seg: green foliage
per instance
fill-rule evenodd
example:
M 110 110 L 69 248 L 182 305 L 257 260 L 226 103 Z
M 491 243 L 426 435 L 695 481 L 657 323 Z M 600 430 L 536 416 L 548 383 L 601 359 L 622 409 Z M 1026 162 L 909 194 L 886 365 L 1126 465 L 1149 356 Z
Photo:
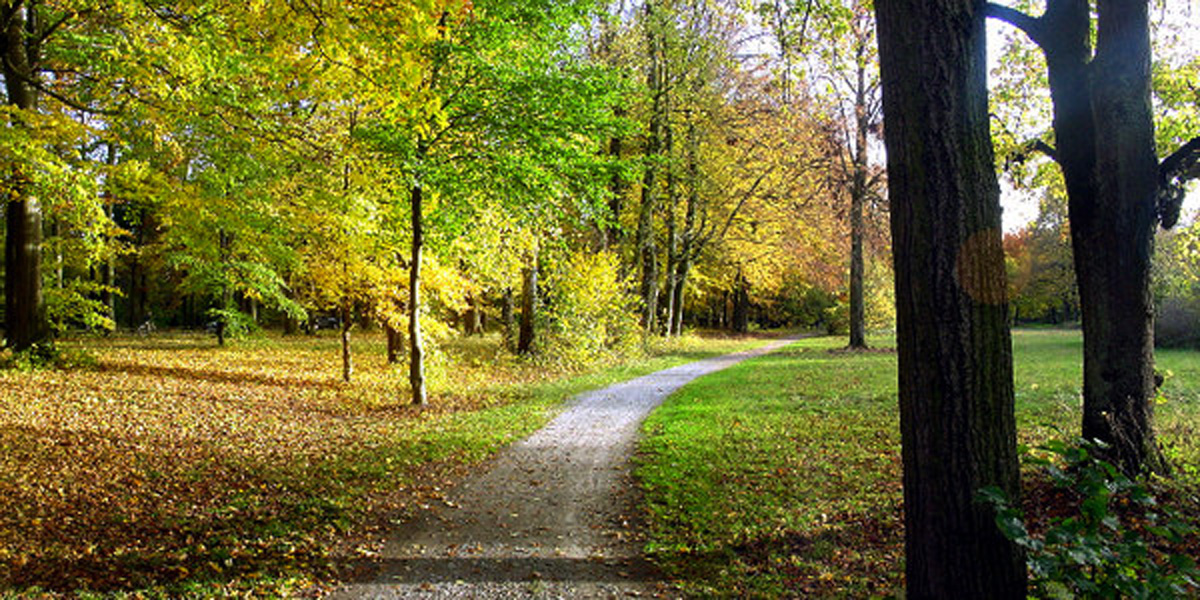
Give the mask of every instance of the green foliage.
M 236 339 L 245 337 L 258 330 L 258 325 L 251 316 L 235 308 L 214 308 L 205 312 L 209 317 L 216 320 L 224 325 L 224 335 L 228 338 Z
M 1098 446 L 1082 441 L 1072 444 L 1053 439 L 1041 447 L 1050 457 L 1031 456 L 1029 461 L 1042 467 L 1060 489 L 1069 490 L 1078 503 L 1078 513 L 1054 519 L 1043 533 L 1034 536 L 1027 529 L 1020 512 L 998 488 L 981 490 L 980 497 L 997 510 L 996 522 L 1004 535 L 1025 549 L 1035 591 L 1045 598 L 1170 598 L 1196 594 L 1200 589 L 1200 573 L 1193 558 L 1163 550 L 1164 545 L 1177 544 L 1196 533 L 1195 528 L 1182 520 L 1170 507 L 1159 504 L 1145 482 L 1130 480 L 1111 464 L 1097 458 Z
M 80 328 L 90 331 L 111 331 L 115 329 L 115 324 L 107 306 L 97 297 L 104 292 L 120 296 L 120 290 L 112 286 L 105 286 L 94 281 L 73 278 L 65 283 L 63 287 L 49 287 L 44 290 L 49 321 L 55 334 L 62 334 L 73 328 Z
M 0 351 L 0 369 L 5 369 L 26 372 L 48 369 L 90 368 L 96 365 L 96 360 L 93 355 L 84 349 L 73 347 L 67 347 L 53 342 L 37 343 L 20 352 L 14 353 L 6 349 Z

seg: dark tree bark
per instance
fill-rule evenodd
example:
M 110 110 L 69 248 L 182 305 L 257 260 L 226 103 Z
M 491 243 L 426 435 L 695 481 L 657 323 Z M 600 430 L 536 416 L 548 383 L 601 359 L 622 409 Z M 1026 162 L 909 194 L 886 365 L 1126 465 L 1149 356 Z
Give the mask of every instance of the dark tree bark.
M 15 351 L 20 351 L 49 340 L 50 332 L 42 287 L 41 265 L 42 243 L 42 210 L 38 199 L 29 194 L 25 184 L 19 180 L 22 176 L 18 167 L 15 177 L 19 179 L 11 182 L 14 194 L 6 200 L 5 267 L 5 318 L 7 347 Z M 0 4 L 0 13 L 4 18 L 0 49 L 8 104 L 24 111 L 37 111 L 38 91 L 34 85 L 38 55 L 36 13 L 27 6 L 7 2 Z M 23 127 L 18 114 L 11 126 Z
M 404 345 L 403 333 L 398 329 L 389 323 L 385 323 L 386 349 L 388 364 L 398 364 L 403 351 Z
M 466 301 L 468 307 L 463 321 L 464 335 L 482 335 L 484 331 L 482 305 L 474 294 L 468 294 Z
M 419 317 L 421 307 L 420 290 L 421 277 L 420 272 L 424 240 L 422 210 L 422 187 L 414 185 L 410 191 L 411 205 L 411 224 L 412 230 L 411 253 L 409 265 L 409 334 L 410 352 L 409 361 L 410 369 L 409 376 L 412 403 L 416 405 L 425 405 L 427 398 L 423 360 L 424 354 Z
M 1013 402 L 1011 343 L 1007 320 L 1006 283 L 1000 228 L 999 189 L 994 171 L 987 110 L 984 4 L 975 0 L 877 0 L 876 5 L 880 51 L 896 283 L 899 392 L 904 482 L 907 596 L 911 598 L 1025 598 L 1026 572 L 1021 549 L 1002 535 L 994 521 L 994 510 L 975 499 L 982 488 L 996 485 L 1015 500 L 1020 495 Z
M 505 348 L 511 351 L 514 349 L 515 336 L 514 335 L 515 322 L 514 315 L 514 302 L 512 288 L 506 288 L 503 295 L 502 300 L 501 317 L 503 325 L 503 339 Z
M 523 283 L 521 303 L 521 315 L 517 350 L 520 355 L 527 355 L 533 351 L 535 338 L 534 318 L 538 303 L 538 271 L 536 253 L 531 256 L 528 266 L 523 269 Z
M 339 311 L 340 321 L 340 333 L 342 364 L 342 378 L 344 382 L 350 382 L 353 370 L 353 364 L 351 348 L 350 344 L 351 340 L 352 316 L 351 304 L 348 298 L 343 300 Z
M 1150 98 L 1150 52 L 1148 6 L 1146 0 L 1106 0 L 1097 3 L 1097 48 L 1091 49 L 1091 4 L 1085 0 L 1050 0 L 1043 16 L 1035 18 L 999 5 L 989 5 L 989 14 L 1021 28 L 1043 49 L 1047 62 L 1057 147 L 1050 153 L 1062 170 L 1068 194 L 1068 210 L 1084 335 L 1083 438 L 1107 444 L 1106 457 L 1132 477 L 1146 470 L 1164 473 L 1169 469 L 1156 443 L 1153 422 L 1154 374 L 1153 339 L 1153 306 L 1150 290 L 1150 263 L 1157 220 L 1159 181 Z
M 747 333 L 749 326 L 751 306 L 749 296 L 749 284 L 739 268 L 733 295 L 731 322 L 731 330 L 736 333 Z
M 869 120 L 867 102 L 865 48 L 861 45 L 856 49 L 859 53 L 855 94 L 855 144 L 852 162 L 851 199 L 851 211 L 850 215 L 851 237 L 849 346 L 853 349 L 866 349 L 865 328 L 864 267 L 863 248 L 865 235 L 864 208 L 868 192 L 867 178 L 868 160 L 867 151 Z
M 608 201 L 609 221 L 602 229 L 602 245 L 604 249 L 614 248 L 620 245 L 623 239 L 623 231 L 620 225 L 620 220 L 623 207 L 626 185 L 621 173 L 617 172 L 612 175 L 610 186 L 610 197 Z M 614 137 L 610 139 L 608 152 L 611 159 L 618 160 L 622 157 L 624 144 L 622 137 Z M 615 115 L 619 118 L 624 118 L 625 112 L 623 107 L 614 108 Z
M 650 62 L 647 74 L 647 85 L 652 97 L 652 104 L 648 137 L 645 148 L 646 161 L 642 187 L 642 197 L 636 234 L 637 254 L 641 271 L 640 294 L 643 303 L 641 320 L 643 328 L 649 332 L 655 330 L 658 310 L 658 253 L 653 221 L 658 202 L 658 162 L 661 158 L 663 129 L 665 121 L 666 87 L 662 71 L 664 67 L 662 53 L 663 42 L 657 32 L 655 2 L 647 2 L 645 8 L 647 17 L 646 30 L 646 39 Z
M 219 346 L 224 346 L 229 332 L 229 311 L 234 307 L 234 299 L 233 288 L 227 283 L 223 283 L 219 299 L 221 312 L 217 319 L 215 332 Z M 227 270 L 230 257 L 230 251 L 234 240 L 222 228 L 218 233 L 219 262 Z

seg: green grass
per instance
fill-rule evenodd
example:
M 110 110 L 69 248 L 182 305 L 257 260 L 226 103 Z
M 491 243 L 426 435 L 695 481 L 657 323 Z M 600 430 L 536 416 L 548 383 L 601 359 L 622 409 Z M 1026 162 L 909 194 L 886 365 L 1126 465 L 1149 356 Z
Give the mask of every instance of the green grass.
M 814 338 L 695 381 L 671 397 L 647 422 L 637 469 L 649 514 L 649 552 L 686 594 L 701 596 L 827 596 L 860 597 L 902 595 L 902 525 L 895 353 L 841 353 L 844 338 Z M 1079 428 L 1080 339 L 1078 331 L 1014 331 L 1015 382 L 1019 437 L 1030 445 Z M 1200 415 L 1200 352 L 1161 352 L 1158 368 L 1171 374 L 1164 389 L 1167 402 L 1158 407 L 1159 430 L 1171 456 L 1180 464 L 1198 464 L 1200 444 L 1194 425 Z M 873 339 L 873 346 L 895 346 L 892 339 Z M 1192 485 L 1199 481 L 1194 470 L 1187 471 Z

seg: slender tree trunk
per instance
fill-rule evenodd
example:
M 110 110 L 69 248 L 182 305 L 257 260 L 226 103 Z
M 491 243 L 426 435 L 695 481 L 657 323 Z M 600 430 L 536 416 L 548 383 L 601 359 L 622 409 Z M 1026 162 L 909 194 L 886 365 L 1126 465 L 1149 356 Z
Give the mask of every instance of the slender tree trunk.
M 907 594 L 909 598 L 1025 598 L 1026 570 L 1021 548 L 1000 534 L 992 508 L 976 499 L 981 488 L 1000 487 L 1018 505 L 1019 486 L 1004 259 L 1001 243 L 999 191 L 994 171 L 987 110 L 984 3 L 973 0 L 877 0 L 876 5 L 880 50 L 896 282 L 900 412 L 903 464 Z
M 867 193 L 867 141 L 869 125 L 866 102 L 866 67 L 862 55 L 864 48 L 860 45 L 858 49 L 859 55 L 855 96 L 855 154 L 852 161 L 851 208 L 850 220 L 851 230 L 850 301 L 849 348 L 860 349 L 866 348 L 865 333 L 865 310 L 863 245 L 865 236 L 864 210 Z
M 668 174 L 667 221 L 668 228 L 667 235 L 668 239 L 667 258 L 665 269 L 666 274 L 663 294 L 667 301 L 665 334 L 669 337 L 678 333 L 673 329 L 675 321 L 677 295 L 676 294 L 678 284 L 677 275 L 680 260 L 678 231 L 676 224 L 675 205 L 677 201 L 674 178 L 674 174 Z
M 49 340 L 50 333 L 42 288 L 41 264 L 42 244 L 42 210 L 39 202 L 20 181 L 23 167 L 17 165 L 12 193 L 6 203 L 5 264 L 5 304 L 6 346 L 16 352 Z M 37 76 L 34 67 L 38 59 L 35 40 L 37 28 L 33 13 L 27 5 L 23 8 L 13 7 L 6 16 L 0 48 L 4 53 L 2 61 L 8 104 L 23 111 L 37 111 L 37 90 L 30 84 Z M 19 112 L 12 120 L 11 127 L 25 127 Z
M 747 333 L 749 326 L 751 306 L 749 296 L 749 284 L 740 269 L 737 276 L 735 289 L 733 295 L 733 302 L 731 324 L 731 330 L 736 333 Z
M 101 294 L 101 301 L 105 308 L 107 317 L 112 319 L 114 330 L 116 326 L 115 295 L 112 290 L 115 285 L 115 253 L 112 248 L 113 240 L 111 236 L 106 236 L 106 255 L 101 270 L 101 283 L 103 287 Z M 115 223 L 114 214 L 114 201 L 111 193 L 106 191 L 104 197 L 104 212 L 108 223 Z M 115 144 L 110 142 L 107 147 L 106 163 L 111 167 L 116 165 L 118 156 Z
M 503 341 L 505 348 L 510 351 L 514 350 L 515 335 L 514 302 L 512 288 L 506 288 L 502 298 Z
M 654 230 L 653 216 L 657 210 L 658 196 L 658 185 L 657 176 L 660 165 L 665 103 L 665 83 L 662 76 L 662 40 L 656 31 L 657 9 L 654 2 L 647 2 L 645 8 L 647 15 L 646 39 L 650 60 L 647 76 L 647 82 L 652 98 L 649 133 L 645 149 L 645 172 L 643 177 L 642 198 L 636 235 L 637 250 L 641 274 L 640 295 L 643 303 L 641 324 L 646 332 L 655 331 L 658 308 L 658 253 Z
M 232 287 L 227 282 L 222 284 L 220 299 L 221 314 L 217 318 L 216 334 L 219 346 L 224 346 L 229 330 L 229 319 L 228 314 L 234 305 L 234 296 Z M 232 238 L 222 228 L 218 233 L 219 262 L 227 270 L 230 259 L 230 251 L 232 244 Z
M 421 310 L 420 288 L 421 278 L 421 260 L 424 242 L 422 209 L 422 189 L 418 184 L 411 188 L 411 221 L 412 233 L 409 287 L 409 315 L 410 371 L 409 376 L 413 405 L 425 405 L 427 398 L 424 370 L 424 352 L 419 317 Z
M 610 184 L 610 191 L 611 195 L 608 201 L 609 214 L 608 218 L 612 220 L 603 228 L 603 248 L 608 249 L 618 246 L 621 242 L 623 237 L 620 222 L 626 186 L 621 174 L 618 172 L 613 174 Z M 619 160 L 623 153 L 623 140 L 619 137 L 614 137 L 610 139 L 608 152 L 610 157 L 615 160 Z M 617 118 L 624 118 L 625 108 L 619 107 L 613 110 Z
M 534 319 L 538 303 L 538 297 L 537 293 L 538 279 L 537 257 L 536 252 L 531 255 L 529 264 L 523 271 L 522 303 L 518 345 L 517 349 L 519 354 L 526 355 L 532 352 L 534 346 L 535 336 Z
M 351 348 L 351 340 L 352 312 L 349 298 L 344 298 L 340 308 L 340 332 L 342 367 L 342 378 L 344 382 L 350 382 L 353 370 L 353 364 Z

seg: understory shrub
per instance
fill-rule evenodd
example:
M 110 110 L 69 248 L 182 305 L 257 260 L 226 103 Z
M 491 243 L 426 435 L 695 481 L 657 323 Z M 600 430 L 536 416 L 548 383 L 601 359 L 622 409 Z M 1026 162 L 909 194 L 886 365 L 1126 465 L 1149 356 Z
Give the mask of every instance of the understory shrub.
M 640 351 L 640 330 L 636 309 L 619 274 L 619 258 L 615 253 L 573 251 L 551 259 L 544 275 L 544 310 L 540 312 L 542 337 L 539 350 L 539 358 L 573 368 L 631 355 Z
M 1200 574 L 1192 557 L 1172 552 L 1171 547 L 1195 533 L 1193 527 L 1168 506 L 1160 505 L 1145 482 L 1131 480 L 1111 464 L 1097 458 L 1098 445 L 1081 441 L 1072 445 L 1057 439 L 1042 447 L 1050 456 L 1028 455 L 1077 506 L 1069 515 L 1051 519 L 1045 531 L 1038 534 L 1030 532 L 1021 513 L 998 488 L 988 488 L 980 492 L 981 499 L 995 506 L 997 523 L 1004 535 L 1026 549 L 1033 596 L 1045 598 L 1170 598 L 1195 595 L 1200 591 Z

